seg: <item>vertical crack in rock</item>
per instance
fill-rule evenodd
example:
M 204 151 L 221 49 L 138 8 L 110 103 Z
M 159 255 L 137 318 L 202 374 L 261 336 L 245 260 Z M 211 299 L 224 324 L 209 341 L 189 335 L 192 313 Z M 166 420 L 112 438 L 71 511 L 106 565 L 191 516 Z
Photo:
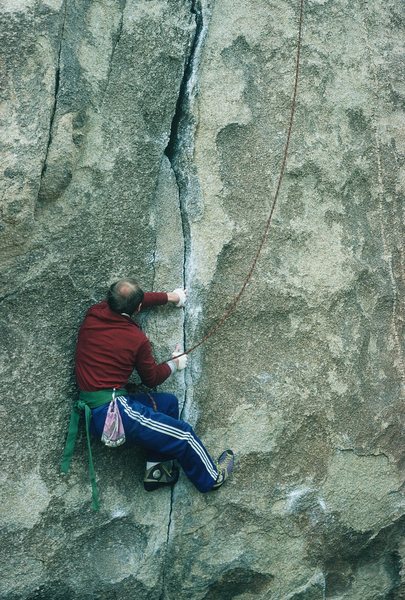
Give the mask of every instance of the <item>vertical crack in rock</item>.
M 44 159 L 41 173 L 37 197 L 40 198 L 43 184 L 43 180 L 47 167 L 47 163 L 50 147 L 52 142 L 54 122 L 56 114 L 59 90 L 60 88 L 60 68 L 62 48 L 67 12 L 67 0 L 65 0 L 62 9 L 63 16 L 62 17 L 62 21 L 60 26 L 59 45 L 57 55 L 57 60 L 55 73 L 54 96 L 53 105 L 51 111 L 49 126 L 47 146 L 46 147 Z
M 189 206 L 196 204 L 198 200 L 199 188 L 193 157 L 194 153 L 194 136 L 197 123 L 197 117 L 194 110 L 195 99 L 198 93 L 198 73 L 204 44 L 207 33 L 208 22 L 210 14 L 207 1 L 192 0 L 190 10 L 195 22 L 194 35 L 190 45 L 189 55 L 186 61 L 175 112 L 172 122 L 170 137 L 165 152 L 171 164 L 176 180 L 179 192 L 179 204 L 184 242 L 183 273 L 183 284 L 185 288 L 190 288 L 191 271 L 190 267 L 191 259 L 191 239 Z M 187 311 L 183 324 L 183 342 L 185 349 L 187 346 Z M 186 387 L 182 412 L 187 404 L 188 398 Z
M 152 268 L 153 272 L 152 277 L 152 284 L 151 289 L 155 291 L 156 271 L 156 264 L 157 244 L 157 239 L 155 234 L 155 240 L 154 247 L 152 255 Z
M 104 90 L 102 96 L 101 104 L 103 104 L 109 86 L 115 53 L 120 41 L 122 35 L 124 18 L 125 9 L 126 9 L 127 0 L 123 0 L 120 4 L 121 4 L 121 14 L 117 32 L 113 41 L 111 54 L 109 62 L 109 67 L 107 75 L 107 78 Z
M 195 23 L 194 34 L 189 47 L 189 53 L 185 65 L 174 116 L 172 122 L 169 140 L 165 152 L 170 162 L 177 184 L 179 196 L 179 207 L 184 244 L 183 267 L 183 286 L 189 289 L 191 282 L 191 270 L 188 268 L 191 260 L 191 237 L 189 207 L 190 203 L 194 203 L 199 192 L 199 188 L 193 160 L 194 150 L 194 138 L 197 122 L 197 117 L 194 110 L 195 99 L 198 93 L 198 73 L 210 15 L 207 0 L 191 0 L 190 12 Z M 172 488 L 167 531 L 167 548 L 169 547 L 172 525 L 172 516 L 174 497 L 174 491 Z M 183 346 L 187 348 L 187 311 L 185 310 L 183 322 Z M 186 381 L 181 416 L 190 399 L 187 389 L 187 379 Z M 166 572 L 164 568 L 161 600 L 166 597 Z M 192 377 L 188 373 L 186 377 Z
M 196 91 L 197 75 L 205 34 L 203 9 L 200 1 L 193 0 L 191 4 L 191 12 L 195 20 L 195 29 L 193 39 L 191 43 L 189 56 L 186 62 L 174 116 L 172 122 L 170 136 L 165 152 L 170 162 L 175 175 L 179 191 L 180 210 L 184 242 L 183 277 L 183 284 L 187 286 L 187 279 L 186 266 L 190 252 L 190 229 L 187 211 L 187 198 L 190 194 L 191 163 L 193 158 L 194 144 L 195 118 L 193 112 L 193 107 Z M 184 339 L 186 334 L 184 326 Z
M 166 549 L 168 549 L 170 540 L 171 529 L 172 521 L 172 517 L 174 498 L 174 488 L 172 487 L 170 491 L 170 503 L 168 519 L 166 539 Z M 166 578 L 167 556 L 167 550 L 166 553 L 166 558 L 163 569 L 162 578 L 162 591 L 159 600 L 165 600 L 166 596 Z
M 165 152 L 171 162 L 177 178 L 179 174 L 178 164 L 178 156 L 181 151 L 184 151 L 185 136 L 190 133 L 189 130 L 192 129 L 194 134 L 194 119 L 192 114 L 193 103 L 196 91 L 197 73 L 201 58 L 202 49 L 207 31 L 206 21 L 207 9 L 202 4 L 200 0 L 192 0 L 191 5 L 191 14 L 193 15 L 195 22 L 194 36 L 191 42 L 189 55 L 186 61 L 175 112 L 172 122 L 170 136 Z

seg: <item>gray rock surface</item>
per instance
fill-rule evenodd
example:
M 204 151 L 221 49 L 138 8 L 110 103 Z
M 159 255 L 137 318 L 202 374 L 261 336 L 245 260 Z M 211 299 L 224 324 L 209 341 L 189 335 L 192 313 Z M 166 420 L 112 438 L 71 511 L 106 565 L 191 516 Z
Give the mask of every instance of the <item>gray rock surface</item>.
M 161 308 L 141 317 L 160 361 L 166 359 L 177 340 L 192 346 L 216 322 L 246 277 L 265 224 L 277 182 L 290 110 L 298 19 L 298 2 L 171 0 L 0 0 L 1 63 L 0 78 L 1 157 L 0 256 L 2 423 L 0 598 L 6 600 L 229 600 L 319 600 L 400 600 L 405 597 L 403 406 L 405 374 L 404 337 L 404 27 L 402 2 L 306 0 L 299 95 L 287 169 L 271 232 L 252 279 L 238 307 L 220 331 L 190 356 L 190 368 L 161 387 L 178 393 L 184 412 L 214 455 L 231 446 L 238 456 L 234 477 L 217 493 L 200 495 L 183 476 L 175 489 L 146 494 L 142 489 L 143 455 L 120 447 L 113 451 L 94 444 L 94 457 L 102 498 L 100 513 L 91 512 L 84 438 L 80 439 L 70 475 L 59 475 L 58 468 L 74 393 L 73 355 L 77 329 L 88 305 L 102 298 L 108 283 L 125 274 L 136 274 L 146 290 L 188 286 L 191 299 L 185 312 Z

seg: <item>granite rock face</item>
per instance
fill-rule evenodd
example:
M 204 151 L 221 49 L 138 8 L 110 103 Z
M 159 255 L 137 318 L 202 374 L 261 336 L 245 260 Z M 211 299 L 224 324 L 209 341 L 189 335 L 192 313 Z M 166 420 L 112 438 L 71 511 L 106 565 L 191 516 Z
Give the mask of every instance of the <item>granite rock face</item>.
M 220 491 L 201 496 L 183 476 L 174 490 L 146 494 L 141 486 L 144 453 L 120 448 L 113 451 L 94 444 L 94 457 L 102 500 L 100 513 L 91 511 L 84 438 L 80 438 L 70 475 L 59 475 L 58 468 L 75 388 L 72 362 L 77 329 L 88 305 L 103 298 L 108 283 L 129 273 L 138 276 L 146 290 L 188 286 L 191 300 L 184 312 L 165 307 L 141 316 L 159 360 L 166 359 L 177 340 L 192 346 L 212 327 L 238 291 L 255 255 L 274 195 L 284 147 L 293 85 L 299 2 L 175 0 L 2 0 L 0 6 L 1 56 L 0 87 L 1 107 L 0 315 L 3 442 L 0 496 L 2 525 L 0 597 L 5 600 L 51 599 L 246 600 L 257 598 L 280 600 L 400 600 L 405 594 L 403 407 L 405 374 L 404 331 L 404 22 L 401 2 L 306 0 L 298 101 L 286 173 L 269 236 L 252 279 L 237 309 L 218 333 L 190 355 L 190 367 L 161 387 L 179 394 L 183 417 L 192 422 L 214 456 L 231 446 L 238 457 L 234 475 Z

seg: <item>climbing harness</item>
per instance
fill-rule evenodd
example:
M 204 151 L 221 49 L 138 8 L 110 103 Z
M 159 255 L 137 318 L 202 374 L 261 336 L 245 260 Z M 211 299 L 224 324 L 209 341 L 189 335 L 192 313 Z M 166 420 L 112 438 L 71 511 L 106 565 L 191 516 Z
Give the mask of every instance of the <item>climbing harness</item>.
M 126 394 L 126 389 L 107 389 L 94 392 L 87 392 L 81 391 L 78 400 L 73 406 L 71 414 L 67 437 L 61 464 L 61 472 L 68 473 L 73 455 L 78 431 L 80 416 L 84 412 L 85 420 L 85 427 L 88 452 L 89 474 L 92 491 L 92 506 L 94 510 L 99 510 L 99 496 L 97 486 L 92 454 L 90 436 L 90 424 L 92 416 L 92 409 L 99 407 L 114 400 L 114 397 Z
M 247 275 L 239 291 L 234 298 L 229 307 L 205 335 L 195 344 L 178 356 L 189 354 L 206 342 L 212 336 L 220 329 L 234 311 L 252 276 L 263 248 L 267 240 L 273 215 L 278 198 L 285 172 L 290 141 L 296 107 L 302 42 L 302 37 L 304 10 L 304 0 L 299 0 L 299 23 L 297 39 L 297 44 L 295 68 L 295 75 L 289 122 L 283 156 L 277 185 L 273 201 L 261 240 Z
M 97 486 L 94 466 L 91 446 L 90 425 L 92 414 L 92 409 L 102 406 L 109 403 L 109 407 L 104 428 L 102 439 L 105 445 L 113 447 L 119 446 L 125 442 L 125 434 L 118 408 L 116 404 L 118 396 L 137 393 L 143 391 L 148 397 L 151 403 L 153 410 L 157 413 L 158 407 L 153 397 L 143 385 L 133 384 L 127 384 L 126 389 L 116 389 L 116 388 L 100 390 L 95 392 L 80 392 L 78 401 L 74 403 L 71 414 L 67 437 L 61 463 L 61 470 L 64 474 L 69 472 L 78 433 L 79 423 L 81 415 L 84 414 L 85 420 L 85 429 L 88 454 L 90 484 L 92 489 L 92 506 L 95 511 L 99 510 L 99 495 Z

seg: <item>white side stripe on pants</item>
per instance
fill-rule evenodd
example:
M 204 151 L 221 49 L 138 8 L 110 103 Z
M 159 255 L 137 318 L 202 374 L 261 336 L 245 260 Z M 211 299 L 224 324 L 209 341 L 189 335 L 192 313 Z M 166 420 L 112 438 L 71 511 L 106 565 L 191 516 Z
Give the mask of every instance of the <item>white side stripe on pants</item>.
M 204 465 L 210 476 L 216 481 L 218 474 L 213 467 L 209 458 L 204 449 L 192 435 L 191 433 L 176 428 L 170 425 L 158 422 L 146 417 L 129 406 L 125 397 L 120 395 L 117 399 L 123 407 L 125 412 L 130 418 L 139 422 L 139 423 L 147 428 L 160 433 L 163 433 L 171 437 L 181 440 L 185 440 L 199 457 Z

